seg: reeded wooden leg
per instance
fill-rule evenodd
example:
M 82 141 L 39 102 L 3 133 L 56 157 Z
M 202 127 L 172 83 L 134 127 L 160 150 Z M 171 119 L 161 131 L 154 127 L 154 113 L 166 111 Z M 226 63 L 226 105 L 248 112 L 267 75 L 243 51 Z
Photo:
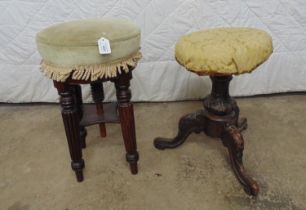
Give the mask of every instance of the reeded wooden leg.
M 188 136 L 193 132 L 198 133 L 202 131 L 204 131 L 205 121 L 205 117 L 203 114 L 203 110 L 200 110 L 195 113 L 192 113 L 184 116 L 180 119 L 178 132 L 177 136 L 172 139 L 164 138 L 159 137 L 154 140 L 154 146 L 158 149 L 162 150 L 168 148 L 175 148 L 179 146 L 184 143 Z
M 75 92 L 73 89 L 73 87 L 68 84 L 58 82 L 54 82 L 54 84 L 57 89 L 60 96 L 60 102 L 62 109 L 62 116 L 64 124 L 67 139 L 69 147 L 70 155 L 72 160 L 71 165 L 72 168 L 75 172 L 77 179 L 79 182 L 83 181 L 83 175 L 84 161 L 82 158 L 82 153 L 80 133 L 80 129 L 79 124 L 80 120 L 77 106 L 75 102 Z
M 93 99 L 96 105 L 97 113 L 99 115 L 103 114 L 104 112 L 103 108 L 104 92 L 103 87 L 103 83 L 99 82 L 94 82 L 90 84 L 91 86 L 91 90 Z M 100 136 L 102 137 L 106 137 L 106 130 L 105 123 L 101 123 L 99 124 L 100 132 Z
M 256 181 L 247 174 L 245 169 L 244 168 L 242 160 L 244 147 L 244 140 L 242 135 L 240 129 L 233 125 L 230 125 L 225 128 L 225 132 L 224 136 L 221 137 L 222 140 L 224 145 L 228 148 L 231 164 L 235 174 L 237 178 L 244 188 L 245 192 L 248 194 L 255 196 L 258 194 L 259 190 L 259 186 Z
M 133 174 L 137 174 L 138 170 L 137 163 L 139 156 L 137 150 L 136 140 L 135 127 L 133 105 L 130 101 L 131 97 L 131 92 L 129 88 L 130 84 L 130 79 L 132 78 L 131 73 L 126 74 L 122 74 L 115 79 L 116 93 L 118 101 L 118 108 L 123 137 L 126 151 L 126 160 L 129 162 L 132 175 Z
M 75 93 L 75 99 L 79 115 L 79 119 L 81 120 L 83 116 L 83 104 L 82 95 L 81 86 L 79 85 L 73 85 L 73 86 Z M 84 126 L 80 126 L 80 130 L 81 144 L 82 148 L 86 148 L 86 140 L 87 132 L 85 127 Z

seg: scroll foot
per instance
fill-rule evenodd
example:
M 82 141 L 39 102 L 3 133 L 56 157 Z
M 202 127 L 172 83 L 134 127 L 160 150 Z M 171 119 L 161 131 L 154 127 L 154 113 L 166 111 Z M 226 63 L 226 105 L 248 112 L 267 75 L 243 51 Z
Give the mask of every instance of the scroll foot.
M 191 114 L 186 115 L 180 119 L 178 132 L 177 136 L 171 139 L 158 137 L 154 141 L 154 145 L 156 148 L 161 150 L 169 148 L 170 149 L 175 148 L 179 146 L 184 143 L 188 136 L 193 132 L 198 133 L 202 131 L 204 131 L 205 122 L 205 118 L 203 114 L 203 110 L 200 110 L 196 112 Z

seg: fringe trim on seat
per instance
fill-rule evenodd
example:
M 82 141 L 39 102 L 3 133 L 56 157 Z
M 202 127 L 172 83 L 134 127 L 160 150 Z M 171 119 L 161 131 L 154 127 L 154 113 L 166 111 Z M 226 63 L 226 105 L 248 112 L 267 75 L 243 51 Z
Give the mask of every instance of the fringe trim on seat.
M 110 64 L 104 64 L 82 65 L 76 66 L 71 68 L 67 67 L 63 67 L 55 66 L 42 60 L 41 69 L 44 74 L 51 79 L 56 81 L 63 82 L 71 76 L 73 80 L 89 80 L 94 81 L 103 78 L 111 78 L 115 77 L 123 71 L 127 73 L 130 69 L 130 67 L 135 67 L 139 59 L 143 56 L 139 50 L 138 52 L 129 58 L 125 60 L 119 62 L 115 62 Z

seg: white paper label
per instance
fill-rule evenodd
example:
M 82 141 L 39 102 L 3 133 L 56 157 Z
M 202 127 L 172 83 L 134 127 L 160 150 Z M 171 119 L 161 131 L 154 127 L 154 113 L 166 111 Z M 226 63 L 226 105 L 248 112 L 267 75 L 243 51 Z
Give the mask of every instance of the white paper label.
M 111 54 L 111 49 L 109 40 L 103 37 L 99 39 L 98 42 L 99 53 L 103 55 L 104 54 Z

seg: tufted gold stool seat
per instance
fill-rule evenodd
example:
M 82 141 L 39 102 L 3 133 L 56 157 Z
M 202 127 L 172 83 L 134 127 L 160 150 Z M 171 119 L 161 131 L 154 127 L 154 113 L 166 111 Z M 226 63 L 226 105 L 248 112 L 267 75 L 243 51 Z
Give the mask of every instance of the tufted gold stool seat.
M 176 45 L 175 54 L 177 61 L 187 69 L 196 73 L 203 75 L 225 75 L 240 74 L 250 72 L 263 62 L 268 59 L 273 49 L 271 36 L 264 31 L 252 28 L 218 28 L 216 29 L 210 29 L 191 33 L 180 38 Z
M 106 132 L 105 123 L 120 123 L 126 151 L 126 159 L 129 163 L 131 171 L 135 175 L 138 171 L 137 162 L 139 157 L 137 152 L 134 117 L 133 110 L 133 105 L 130 101 L 131 97 L 131 92 L 129 88 L 132 77 L 132 71 L 136 66 L 138 61 L 141 57 L 140 48 L 140 29 L 134 24 L 129 21 L 115 18 L 98 18 L 92 19 L 73 21 L 57 24 L 49 27 L 39 32 L 36 37 L 37 47 L 39 52 L 43 59 L 41 67 L 42 71 L 52 80 L 59 93 L 63 120 L 71 158 L 71 166 L 75 173 L 78 181 L 83 181 L 83 169 L 85 165 L 82 156 L 82 148 L 86 147 L 85 139 L 87 134 L 85 127 L 95 124 L 99 124 L 101 137 L 106 137 Z M 116 88 L 117 102 L 115 103 L 103 104 L 104 97 L 103 82 L 110 81 L 114 83 Z M 93 100 L 96 104 L 83 104 L 81 87 L 80 84 L 90 84 Z M 110 50 L 105 43 L 105 40 L 109 40 Z M 104 45 L 98 45 L 99 40 L 103 40 Z
M 175 52 L 176 60 L 188 70 L 200 75 L 209 75 L 212 81 L 212 87 L 211 94 L 204 98 L 204 108 L 194 113 L 188 114 L 182 117 L 179 123 L 179 130 L 177 136 L 172 139 L 158 138 L 154 139 L 154 144 L 157 149 L 175 148 L 183 144 L 189 135 L 193 132 L 203 132 L 212 137 L 221 138 L 223 145 L 228 149 L 232 167 L 236 176 L 246 192 L 251 195 L 257 195 L 259 191 L 259 186 L 246 172 L 242 162 L 242 158 L 244 147 L 244 140 L 241 132 L 247 128 L 247 122 L 245 118 L 239 119 L 239 109 L 236 102 L 229 94 L 229 84 L 234 73 L 235 75 L 253 71 L 256 67 L 268 59 L 273 50 L 272 43 L 272 39 L 269 34 L 259 29 L 247 28 L 217 28 L 190 33 L 180 38 L 176 45 Z

